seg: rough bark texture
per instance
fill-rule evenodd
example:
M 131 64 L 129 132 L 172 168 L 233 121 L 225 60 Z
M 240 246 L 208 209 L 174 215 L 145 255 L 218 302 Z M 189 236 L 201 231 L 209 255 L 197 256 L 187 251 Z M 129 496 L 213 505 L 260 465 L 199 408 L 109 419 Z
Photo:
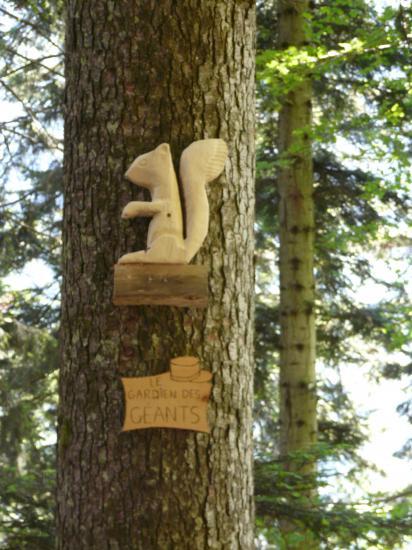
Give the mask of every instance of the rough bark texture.
M 280 293 L 281 338 L 280 361 L 280 450 L 288 470 L 312 475 L 316 469 L 313 460 L 304 462 L 291 458 L 296 451 L 307 451 L 317 440 L 317 431 L 315 379 L 315 333 L 314 302 L 315 298 L 313 265 L 314 245 L 313 241 L 314 233 L 313 176 L 311 145 L 311 101 L 312 93 L 310 79 L 304 79 L 283 100 L 279 118 L 279 153 L 287 165 L 279 173 L 280 211 Z M 279 48 L 284 49 L 292 46 L 299 47 L 306 44 L 304 13 L 309 9 L 309 0 L 280 0 L 278 10 Z M 304 541 L 293 546 L 307 550 L 314 547 L 308 532 Z M 300 531 L 296 524 L 287 522 L 282 525 L 285 531 Z M 311 496 L 310 490 L 306 496 Z
M 62 316 L 62 356 L 60 386 L 58 476 L 58 549 L 248 549 L 253 547 L 253 505 L 251 427 L 253 358 L 252 353 L 253 292 L 254 48 L 254 2 L 234 0 L 191 1 L 153 0 L 69 0 L 67 7 L 67 76 L 65 144 L 64 274 Z M 209 306 L 207 311 L 166 307 L 113 307 L 113 266 L 121 254 L 144 247 L 147 223 L 120 221 L 121 208 L 130 200 L 142 199 L 143 195 L 122 176 L 133 159 L 163 142 L 170 143 L 176 163 L 182 150 L 195 139 L 219 136 L 228 142 L 230 152 L 225 175 L 208 188 L 211 213 L 209 236 L 196 260 L 209 266 Z M 186 354 L 200 356 L 204 366 L 213 372 L 214 382 L 210 407 L 211 435 L 178 430 L 158 429 L 120 433 L 123 417 L 123 398 L 120 377 L 156 374 L 168 370 L 169 358 Z

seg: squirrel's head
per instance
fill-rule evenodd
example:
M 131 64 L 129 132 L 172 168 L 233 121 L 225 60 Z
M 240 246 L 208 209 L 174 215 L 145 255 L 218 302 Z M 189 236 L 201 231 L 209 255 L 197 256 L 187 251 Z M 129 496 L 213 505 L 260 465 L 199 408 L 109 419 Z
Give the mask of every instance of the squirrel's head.
M 157 186 L 161 181 L 162 177 L 168 170 L 172 164 L 171 154 L 169 144 L 163 143 L 155 149 L 136 158 L 126 172 L 125 177 L 134 183 L 150 190 Z

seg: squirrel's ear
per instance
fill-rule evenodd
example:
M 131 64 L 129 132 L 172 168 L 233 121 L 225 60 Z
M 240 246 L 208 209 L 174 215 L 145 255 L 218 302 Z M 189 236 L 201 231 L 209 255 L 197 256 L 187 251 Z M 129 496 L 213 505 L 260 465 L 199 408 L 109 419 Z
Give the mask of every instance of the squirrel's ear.
M 169 155 L 170 153 L 170 149 L 169 144 L 165 143 L 164 143 L 160 145 L 155 149 L 160 153 L 162 154 L 166 154 Z

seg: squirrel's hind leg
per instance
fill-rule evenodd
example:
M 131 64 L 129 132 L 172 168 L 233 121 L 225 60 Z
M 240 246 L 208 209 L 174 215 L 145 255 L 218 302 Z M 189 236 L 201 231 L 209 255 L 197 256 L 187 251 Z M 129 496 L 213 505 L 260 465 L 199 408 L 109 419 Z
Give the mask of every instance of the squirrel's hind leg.
M 128 253 L 124 255 L 119 258 L 118 263 L 148 263 L 148 260 L 146 259 L 147 253 L 146 251 L 138 251 L 136 252 Z

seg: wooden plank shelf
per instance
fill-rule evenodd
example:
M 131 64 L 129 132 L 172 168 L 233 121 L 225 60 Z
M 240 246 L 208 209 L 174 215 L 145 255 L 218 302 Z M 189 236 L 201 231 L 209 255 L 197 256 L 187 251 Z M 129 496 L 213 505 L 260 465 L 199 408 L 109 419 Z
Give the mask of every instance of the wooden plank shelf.
M 170 306 L 203 308 L 207 307 L 208 295 L 208 278 L 207 267 L 200 265 L 172 264 L 119 263 L 114 266 L 114 283 L 113 304 L 118 305 L 166 305 Z

